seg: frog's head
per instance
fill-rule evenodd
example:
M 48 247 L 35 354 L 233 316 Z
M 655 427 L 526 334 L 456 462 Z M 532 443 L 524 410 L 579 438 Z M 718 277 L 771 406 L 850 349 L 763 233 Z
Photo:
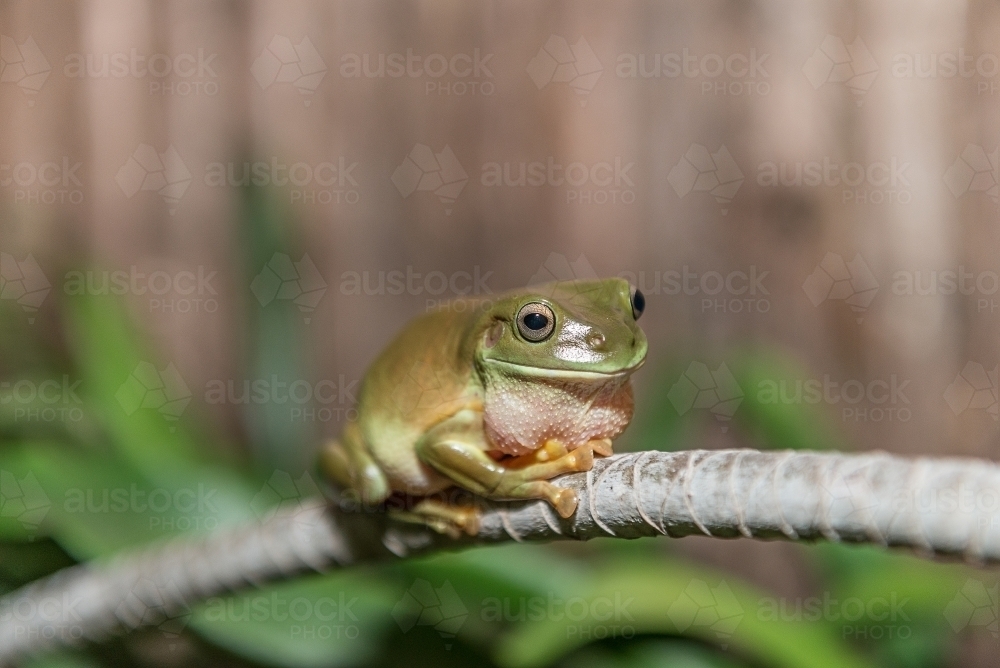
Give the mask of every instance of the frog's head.
M 643 294 L 621 277 L 601 280 L 567 281 L 547 284 L 505 294 L 487 309 L 480 323 L 483 333 L 477 345 L 476 356 L 480 368 L 509 376 L 575 380 L 598 380 L 629 375 L 643 363 L 647 352 L 647 339 L 636 323 L 646 305 Z

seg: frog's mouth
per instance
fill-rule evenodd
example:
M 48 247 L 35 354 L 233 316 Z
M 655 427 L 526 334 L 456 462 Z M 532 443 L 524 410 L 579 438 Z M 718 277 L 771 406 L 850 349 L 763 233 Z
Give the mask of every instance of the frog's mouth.
M 613 372 L 606 372 L 578 369 L 561 369 L 545 367 L 523 365 L 493 358 L 484 360 L 486 363 L 507 371 L 512 375 L 570 380 L 610 381 L 627 377 L 640 368 L 645 362 L 645 357 L 633 365 Z

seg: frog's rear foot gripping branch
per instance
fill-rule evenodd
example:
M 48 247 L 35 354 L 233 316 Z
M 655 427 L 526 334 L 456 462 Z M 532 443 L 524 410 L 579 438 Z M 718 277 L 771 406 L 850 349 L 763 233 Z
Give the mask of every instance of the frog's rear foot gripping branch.
M 1000 561 L 1000 466 L 985 461 L 950 459 L 908 459 L 877 453 L 857 455 L 826 453 L 732 451 L 634 452 L 596 460 L 592 471 L 568 475 L 554 482 L 579 496 L 580 504 L 573 518 L 559 519 L 547 502 L 485 503 L 476 539 L 451 540 L 422 525 L 392 522 L 385 514 L 347 513 L 317 499 L 294 511 L 280 511 L 257 526 L 221 531 L 206 538 L 182 539 L 96 565 L 86 564 L 62 571 L 0 599 L 0 664 L 72 641 L 95 641 L 144 625 L 161 623 L 162 617 L 136 614 L 136 606 L 147 600 L 160 600 L 165 617 L 180 614 L 204 599 L 266 582 L 286 579 L 304 571 L 327 569 L 467 544 L 521 540 L 586 539 L 604 536 L 631 538 L 651 535 L 780 538 L 795 540 L 827 539 L 912 547 L 924 552 L 961 555 L 974 562 Z M 76 614 L 61 620 L 5 614 L 13 610 L 40 610 L 41 600 L 76 601 Z
M 471 536 L 477 535 L 480 525 L 480 510 L 474 505 L 461 505 L 449 503 L 435 499 L 422 499 L 412 509 L 406 510 L 393 511 L 389 514 L 393 519 L 427 526 L 454 539 L 460 538 L 464 535 Z

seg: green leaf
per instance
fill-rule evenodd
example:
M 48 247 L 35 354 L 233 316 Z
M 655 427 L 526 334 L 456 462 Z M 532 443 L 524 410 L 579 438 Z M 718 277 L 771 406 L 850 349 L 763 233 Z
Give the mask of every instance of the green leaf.
M 183 417 L 174 419 L 186 407 L 185 400 L 190 401 L 190 390 L 168 364 L 157 363 L 139 344 L 139 336 L 130 322 L 123 304 L 110 296 L 80 296 L 67 301 L 69 337 L 82 378 L 80 394 L 84 396 L 88 407 L 110 432 L 112 447 L 153 481 L 169 481 L 176 472 L 196 463 L 206 463 L 205 449 L 197 446 L 184 429 Z
M 24 664 L 22 668 L 97 668 L 101 664 L 80 654 L 46 654 L 32 660 Z
M 448 580 L 469 600 L 486 596 L 531 596 L 553 591 L 561 595 L 574 592 L 580 581 L 589 577 L 589 570 L 578 561 L 559 555 L 546 545 L 510 544 L 482 548 L 456 553 L 446 553 L 402 563 L 400 567 L 407 575 L 437 581 Z
M 395 589 L 379 579 L 355 571 L 304 578 L 225 599 L 215 597 L 199 607 L 190 621 L 190 627 L 208 640 L 248 659 L 272 665 L 305 668 L 356 665 L 375 655 L 389 625 L 394 623 L 389 613 L 399 597 Z
M 665 666 L 672 668 L 736 668 L 741 665 L 719 651 L 693 642 L 671 638 L 640 639 L 636 638 L 622 643 L 614 647 L 597 644 L 590 645 L 565 658 L 559 665 L 569 668 L 661 668 Z
M 127 462 L 111 457 L 99 457 L 47 443 L 26 443 L 24 447 L 0 453 L 0 495 L 9 496 L 13 491 L 21 493 L 31 513 L 2 517 L 5 505 L 0 508 L 0 527 L 5 538 L 35 534 L 50 536 L 72 555 L 79 560 L 112 554 L 119 550 L 190 531 L 203 533 L 253 519 L 250 487 L 244 483 L 233 484 L 234 477 L 229 471 L 203 466 L 187 475 L 176 475 L 168 482 L 152 482 Z
M 603 637 L 649 634 L 685 635 L 729 649 L 763 665 L 793 668 L 830 668 L 869 665 L 837 636 L 836 630 L 830 624 L 760 619 L 758 608 L 765 595 L 738 581 L 664 557 L 616 560 L 595 577 L 589 587 L 581 584 L 578 599 L 536 621 L 518 624 L 497 648 L 498 663 L 512 667 L 545 665 L 573 650 Z
M 957 631 L 988 633 L 987 627 L 973 624 L 972 609 L 966 598 L 970 585 L 974 593 L 979 584 L 987 591 L 996 584 L 996 578 L 975 569 L 955 564 L 934 563 L 905 553 L 895 552 L 876 547 L 833 544 L 820 544 L 814 551 L 827 572 L 829 585 L 834 596 L 841 601 L 857 600 L 866 605 L 876 601 L 878 614 L 890 616 L 885 620 L 862 620 L 858 622 L 861 631 L 871 627 L 867 635 L 870 644 L 877 645 L 882 664 L 918 668 L 941 665 L 945 660 L 949 649 L 958 639 Z M 953 623 L 963 628 L 952 628 Z
M 844 597 L 880 597 L 889 598 L 896 596 L 907 599 L 906 613 L 911 616 L 931 615 L 943 623 L 942 613 L 945 607 L 959 592 L 964 583 L 971 577 L 995 582 L 995 578 L 986 578 L 984 573 L 962 565 L 936 563 L 904 553 L 891 551 L 879 547 L 821 543 L 814 550 L 829 573 L 831 585 Z

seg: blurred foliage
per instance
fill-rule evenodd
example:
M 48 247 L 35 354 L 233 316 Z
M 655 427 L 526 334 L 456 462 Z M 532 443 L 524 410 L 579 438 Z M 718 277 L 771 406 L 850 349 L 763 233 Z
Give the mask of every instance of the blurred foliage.
M 838 601 L 816 619 L 809 601 L 778 599 L 731 574 L 695 564 L 681 555 L 672 541 L 647 539 L 567 546 L 508 545 L 299 579 L 224 599 L 212 599 L 167 625 L 117 641 L 113 647 L 93 647 L 36 661 L 36 667 L 118 665 L 344 666 L 572 666 L 576 668 L 669 665 L 682 668 L 891 666 L 910 668 L 942 666 L 959 638 L 945 613 L 967 581 L 984 580 L 984 574 L 876 549 L 821 544 L 805 553 L 818 577 L 812 601 Z M 0 406 L 0 586 L 4 592 L 78 561 L 112 555 L 117 551 L 184 532 L 203 532 L 259 518 L 270 471 L 295 464 L 295 457 L 279 460 L 275 453 L 313 435 L 281 431 L 267 416 L 246 414 L 252 456 L 249 462 L 225 456 L 194 409 L 172 417 L 147 406 L 127 411 L 120 395 L 125 382 L 145 360 L 164 368 L 135 331 L 124 303 L 108 297 L 61 299 L 56 295 L 62 339 L 39 337 L 13 301 L 0 302 L 0 378 L 7 382 Z M 636 449 L 681 449 L 704 441 L 710 430 L 732 429 L 760 448 L 846 448 L 847 441 L 820 405 L 764 401 L 754 392 L 762 380 L 809 377 L 791 360 L 777 351 L 734 350 L 724 362 L 744 394 L 731 420 L 717 420 L 704 410 L 677 410 L 670 393 L 686 367 L 679 358 L 647 373 L 653 377 L 627 442 Z M 265 313 L 249 300 L 256 336 L 246 367 L 265 375 L 301 368 L 300 312 L 273 307 Z M 42 420 L 40 411 L 51 406 L 23 396 L 11 400 L 14 382 L 68 379 L 74 419 Z M 248 265 L 258 269 L 274 252 L 290 252 L 288 235 L 269 220 L 273 213 L 247 216 Z M 868 608 L 849 620 L 847 600 Z M 965 633 L 989 632 L 989 624 L 975 622 Z M 265 204 L 248 202 L 249 211 L 267 211 Z M 886 620 L 882 601 L 897 605 Z

